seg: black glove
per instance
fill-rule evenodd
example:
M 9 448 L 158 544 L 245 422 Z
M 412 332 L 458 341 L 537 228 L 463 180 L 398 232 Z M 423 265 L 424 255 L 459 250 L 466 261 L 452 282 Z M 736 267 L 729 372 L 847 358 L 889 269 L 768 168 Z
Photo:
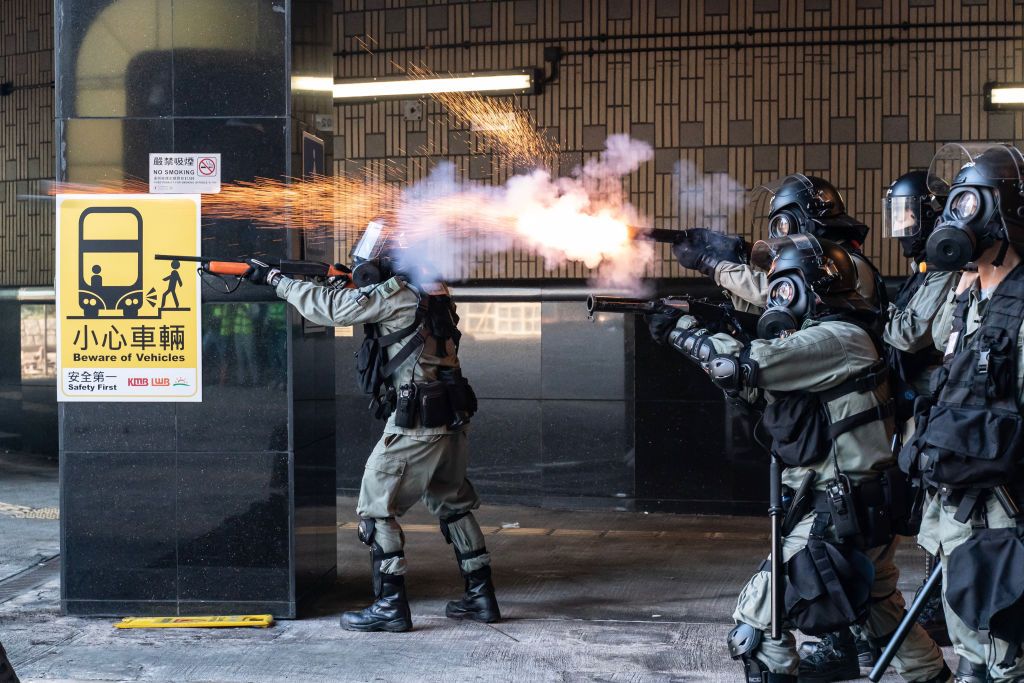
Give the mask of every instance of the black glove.
M 706 228 L 693 228 L 682 231 L 679 239 L 671 248 L 681 266 L 693 269 L 708 277 L 713 278 L 716 267 L 720 262 L 743 263 L 747 251 L 745 242 L 742 237 L 723 234 Z
M 276 286 L 281 277 L 281 271 L 277 268 L 273 267 L 266 263 L 255 259 L 247 259 L 246 262 L 250 267 L 243 276 L 254 284 Z
M 681 314 L 656 313 L 648 315 L 647 320 L 650 333 L 654 341 L 659 344 L 663 344 L 667 343 L 668 337 L 675 327 Z

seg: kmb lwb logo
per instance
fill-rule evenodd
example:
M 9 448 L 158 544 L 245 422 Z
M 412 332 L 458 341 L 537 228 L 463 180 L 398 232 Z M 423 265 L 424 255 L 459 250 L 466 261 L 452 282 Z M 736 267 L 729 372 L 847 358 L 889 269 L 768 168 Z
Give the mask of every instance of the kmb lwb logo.
M 142 377 L 130 377 L 128 380 L 128 385 L 131 386 L 141 387 L 142 386 L 149 386 L 149 379 Z

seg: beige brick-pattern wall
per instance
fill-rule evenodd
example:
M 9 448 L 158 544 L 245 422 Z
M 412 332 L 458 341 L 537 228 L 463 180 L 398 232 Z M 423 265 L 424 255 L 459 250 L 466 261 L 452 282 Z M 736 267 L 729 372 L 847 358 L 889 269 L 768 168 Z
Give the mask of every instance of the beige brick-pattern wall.
M 673 165 L 680 160 L 690 160 L 718 193 L 737 186 L 750 189 L 788 172 L 803 171 L 827 177 L 843 191 L 849 212 L 873 227 L 866 249 L 887 275 L 906 272 L 895 244 L 882 239 L 880 209 L 883 190 L 892 179 L 912 168 L 926 167 L 936 147 L 947 141 L 1018 141 L 1024 134 L 1024 113 L 984 112 L 981 86 L 988 81 L 1024 81 L 1024 6 L 1017 0 L 598 0 L 335 0 L 335 77 L 348 78 L 398 74 L 409 62 L 452 73 L 542 66 L 546 44 L 585 53 L 564 57 L 558 80 L 539 94 L 517 100 L 560 145 L 559 168 L 563 173 L 599 150 L 599 144 L 608 134 L 624 132 L 653 143 L 656 158 L 625 180 L 631 199 L 655 227 L 710 225 L 757 239 L 747 207 L 729 217 L 719 201 L 695 202 L 692 194 L 681 199 Z M 472 134 L 458 129 L 438 104 L 427 100 L 423 121 L 405 122 L 400 101 L 336 105 L 335 171 L 375 172 L 401 184 L 423 177 L 438 159 L 451 159 L 465 176 L 499 184 L 513 171 Z M 589 273 L 578 263 L 547 273 L 528 255 L 481 256 L 466 275 L 487 278 L 584 277 Z M 669 277 L 683 274 L 664 246 L 649 275 Z M 381 48 L 426 45 L 432 48 L 386 53 Z M 631 48 L 619 54 L 600 54 L 606 48 Z
M 53 283 L 54 245 L 53 202 L 25 199 L 40 192 L 40 180 L 53 178 L 54 133 L 53 48 L 52 0 L 4 0 L 0 5 L 0 83 L 11 81 L 16 89 L 12 94 L 0 98 L 0 286 L 23 285 L 48 285 Z

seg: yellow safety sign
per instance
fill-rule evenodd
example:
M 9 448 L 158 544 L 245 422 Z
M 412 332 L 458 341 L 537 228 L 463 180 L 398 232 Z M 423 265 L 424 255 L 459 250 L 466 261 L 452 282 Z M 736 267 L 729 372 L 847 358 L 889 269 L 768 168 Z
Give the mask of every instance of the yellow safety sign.
M 201 401 L 201 315 L 199 279 L 191 275 L 191 263 L 157 260 L 155 254 L 200 255 L 200 195 L 89 195 L 61 195 L 57 197 L 57 368 L 59 401 Z
M 216 616 L 141 617 L 133 618 L 125 618 L 116 624 L 116 628 L 125 629 L 154 628 L 220 628 L 245 627 L 266 628 L 275 624 L 272 615 L 265 614 L 263 615 Z

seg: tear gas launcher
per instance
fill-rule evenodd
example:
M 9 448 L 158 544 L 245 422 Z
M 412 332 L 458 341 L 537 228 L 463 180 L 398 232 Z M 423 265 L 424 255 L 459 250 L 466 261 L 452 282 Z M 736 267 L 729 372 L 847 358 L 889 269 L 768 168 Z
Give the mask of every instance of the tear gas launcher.
M 706 327 L 713 332 L 724 332 L 745 342 L 756 337 L 758 315 L 736 310 L 731 304 L 723 302 L 718 303 L 685 295 L 667 297 L 649 300 L 624 297 L 590 295 L 587 300 L 588 316 L 592 319 L 597 312 L 622 313 L 648 315 L 660 314 L 676 316 L 691 315 L 696 318 Z
M 331 265 L 323 262 L 302 260 L 270 260 L 266 264 L 281 271 L 283 275 L 293 278 L 305 278 L 327 282 L 333 286 L 342 287 L 352 286 L 351 269 L 341 264 Z M 202 275 L 207 274 L 221 277 L 232 276 L 241 279 L 249 272 L 250 267 L 246 260 L 205 257 L 160 254 L 153 256 L 157 260 L 199 263 L 198 272 Z M 229 292 L 236 291 L 229 288 Z

